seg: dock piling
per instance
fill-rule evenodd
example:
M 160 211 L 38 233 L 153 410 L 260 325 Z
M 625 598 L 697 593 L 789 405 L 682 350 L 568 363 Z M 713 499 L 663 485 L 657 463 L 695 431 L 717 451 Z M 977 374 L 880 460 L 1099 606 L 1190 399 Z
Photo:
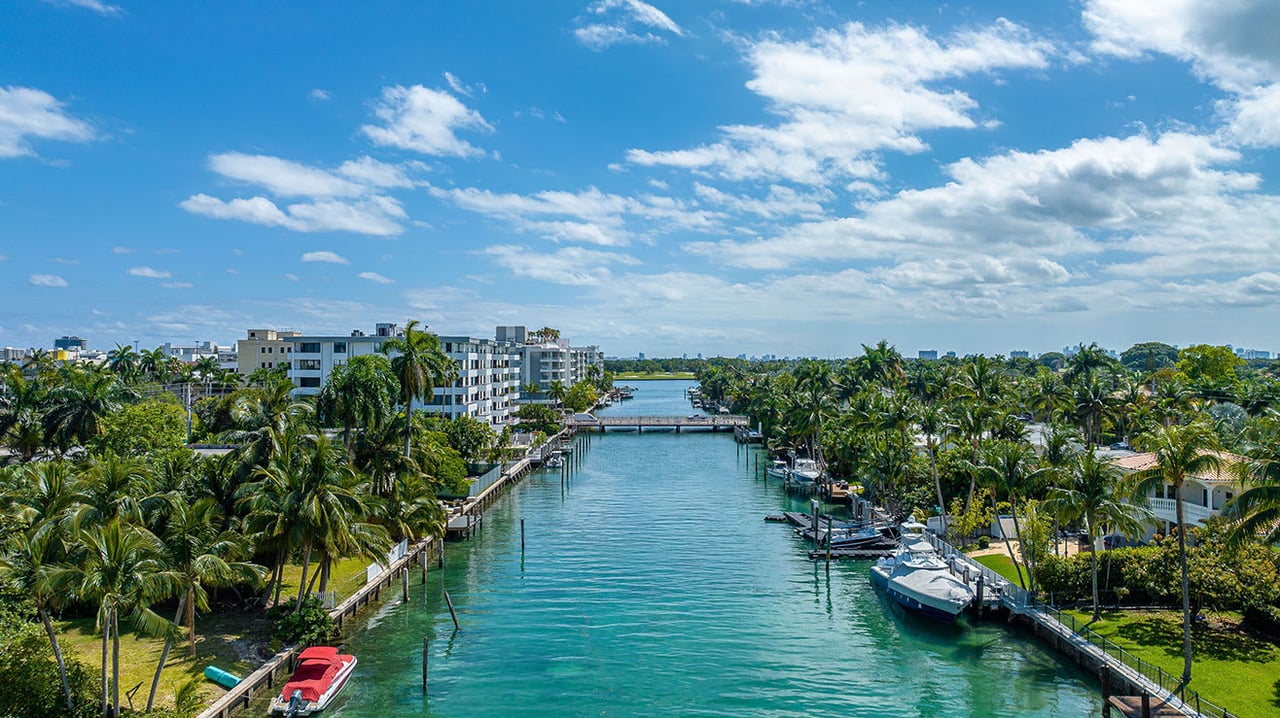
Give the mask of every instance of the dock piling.
M 523 555 L 525 548 L 525 520 L 523 517 L 520 519 L 521 539 L 521 550 Z
M 455 609 L 450 596 L 449 592 L 445 589 L 444 594 L 455 628 L 455 631 L 460 629 L 459 623 L 457 618 Z
M 428 678 L 429 639 L 427 636 L 424 636 L 422 643 L 423 647 L 422 658 L 422 688 L 424 696 L 427 694 Z
M 402 602 L 406 603 L 409 602 L 408 589 L 408 568 L 407 566 L 401 571 L 402 587 Z
M 819 502 L 815 499 L 811 501 L 811 509 L 812 515 L 811 526 L 813 533 L 813 548 L 816 552 L 818 548 L 818 531 L 819 523 L 818 519 L 819 513 Z

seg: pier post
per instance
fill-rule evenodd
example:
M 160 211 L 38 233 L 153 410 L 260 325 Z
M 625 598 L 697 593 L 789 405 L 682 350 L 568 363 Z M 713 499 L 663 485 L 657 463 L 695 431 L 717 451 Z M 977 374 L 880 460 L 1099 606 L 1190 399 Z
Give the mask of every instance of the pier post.
M 1101 667 L 1100 671 L 1101 685 L 1103 704 L 1103 718 L 1110 718 L 1111 714 L 1110 697 L 1111 693 L 1110 674 L 1110 666 L 1104 662 Z
M 829 566 L 832 555 L 832 518 L 828 516 L 827 523 L 827 534 L 826 541 L 827 547 L 826 560 Z
M 977 578 L 976 589 L 976 594 L 977 604 L 979 608 L 979 615 L 981 614 L 981 610 L 983 606 L 984 580 L 984 575 L 980 573 Z
M 811 525 L 813 533 L 813 547 L 815 551 L 818 549 L 818 536 L 819 524 L 818 520 L 819 508 L 819 504 L 817 500 L 811 500 L 811 508 L 812 516 Z
M 1147 691 L 1143 691 L 1141 695 L 1141 718 L 1151 718 L 1152 714 L 1151 712 L 1150 695 Z
M 427 571 L 426 564 L 427 566 L 427 560 L 426 547 L 424 546 L 419 554 L 419 562 L 421 570 L 421 583 L 425 584 Z
M 406 603 L 409 601 L 408 590 L 408 567 L 406 566 L 401 569 L 402 587 L 402 602 Z
M 525 520 L 523 517 L 520 519 L 521 539 L 521 550 L 523 555 L 525 548 Z
M 424 696 L 427 694 L 428 678 L 429 643 L 429 638 L 424 635 L 422 642 L 423 649 L 422 656 L 422 688 Z
M 454 607 L 450 595 L 446 589 L 444 594 L 453 622 L 455 626 L 455 630 L 459 630 L 460 628 Z

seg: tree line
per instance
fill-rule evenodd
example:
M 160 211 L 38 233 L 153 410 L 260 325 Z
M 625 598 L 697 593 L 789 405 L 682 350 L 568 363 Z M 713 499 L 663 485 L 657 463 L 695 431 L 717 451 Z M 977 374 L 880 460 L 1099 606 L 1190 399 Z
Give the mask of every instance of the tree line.
M 940 515 L 954 541 L 962 543 L 1001 514 L 1010 516 L 1021 553 L 1004 541 L 1018 575 L 1035 596 L 1047 571 L 1062 573 L 1053 536 L 1067 528 L 1082 530 L 1090 545 L 1091 600 L 1096 618 L 1099 608 L 1097 539 L 1113 532 L 1137 537 L 1151 516 L 1145 499 L 1156 490 L 1180 497 L 1187 479 L 1206 472 L 1232 472 L 1247 488 L 1224 506 L 1222 532 L 1232 546 L 1280 544 L 1280 385 L 1272 368 L 1255 369 L 1226 347 L 1198 345 L 1178 350 L 1154 343 L 1139 345 L 1115 359 L 1095 344 L 1077 346 L 1071 356 L 1007 359 L 982 356 L 937 360 L 908 360 L 883 340 L 851 360 L 803 360 L 781 366 L 703 365 L 697 375 L 704 394 L 761 424 L 771 450 L 807 453 L 834 475 L 862 483 L 870 499 L 901 517 Z M 1174 530 L 1169 540 L 1176 549 L 1184 638 L 1184 680 L 1190 680 L 1192 611 L 1188 551 L 1200 530 Z M 1262 555 L 1266 590 L 1246 592 L 1246 606 L 1276 615 L 1280 589 L 1275 551 Z M 1109 446 L 1149 451 L 1155 458 L 1148 468 L 1126 475 L 1096 452 Z M 1177 526 L 1186 526 L 1183 501 L 1175 501 Z

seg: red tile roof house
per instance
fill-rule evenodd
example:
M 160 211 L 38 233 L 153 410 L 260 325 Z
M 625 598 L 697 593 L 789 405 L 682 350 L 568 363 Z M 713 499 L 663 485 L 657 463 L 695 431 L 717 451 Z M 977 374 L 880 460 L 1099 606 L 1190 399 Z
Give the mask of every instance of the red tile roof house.
M 1212 452 L 1219 457 L 1220 465 L 1218 469 L 1187 477 L 1183 484 L 1182 494 L 1184 522 L 1191 527 L 1202 526 L 1209 517 L 1219 514 L 1223 505 L 1243 489 L 1243 485 L 1231 467 L 1245 460 L 1244 457 L 1226 452 Z M 1176 506 L 1173 486 L 1167 484 L 1148 493 L 1148 508 L 1154 515 L 1154 519 L 1148 523 L 1143 539 L 1148 540 L 1156 533 L 1168 535 L 1176 520 Z M 1156 466 L 1155 454 L 1149 452 L 1132 454 L 1113 459 L 1111 463 L 1127 475 Z

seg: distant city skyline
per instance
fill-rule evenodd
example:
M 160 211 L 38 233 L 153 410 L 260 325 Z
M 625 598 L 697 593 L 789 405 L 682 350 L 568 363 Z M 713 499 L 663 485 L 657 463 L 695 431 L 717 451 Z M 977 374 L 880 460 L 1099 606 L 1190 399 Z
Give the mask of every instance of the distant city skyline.
M 249 326 L 338 333 L 379 321 L 421 320 L 442 334 L 486 336 L 496 324 L 550 325 L 614 355 L 851 355 L 884 338 L 909 357 L 921 349 L 971 353 L 1047 352 L 1081 341 L 1122 349 L 1138 341 L 1280 346 L 1280 43 L 1261 41 L 1256 29 L 1280 27 L 1280 4 L 1270 0 L 1086 0 L 1052 3 L 841 3 L 819 0 L 585 0 L 260 4 L 248 25 L 240 4 L 33 0 L 4 4 L 0 77 L 0 346 L 29 347 L 72 333 L 103 345 L 232 340 Z

